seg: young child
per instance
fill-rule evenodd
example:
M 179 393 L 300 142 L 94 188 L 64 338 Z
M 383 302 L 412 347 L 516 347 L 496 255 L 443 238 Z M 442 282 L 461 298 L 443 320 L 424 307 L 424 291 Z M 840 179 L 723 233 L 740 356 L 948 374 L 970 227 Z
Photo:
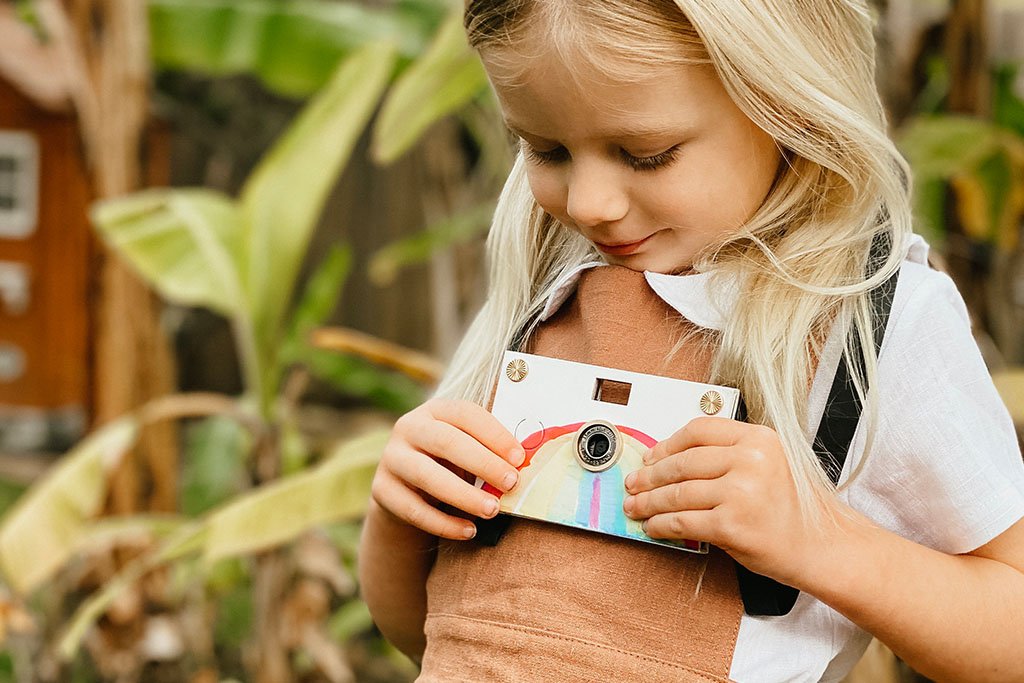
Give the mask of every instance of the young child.
M 1014 430 L 971 337 L 966 309 L 950 278 L 926 266 L 927 245 L 911 233 L 907 167 L 888 138 L 875 84 L 871 11 L 864 0 L 467 0 L 465 24 L 521 149 L 498 205 L 489 239 L 489 298 L 462 343 L 435 397 L 398 420 L 375 477 L 359 558 L 363 594 L 383 634 L 423 666 L 421 680 L 520 680 L 839 681 L 855 663 L 873 634 L 921 673 L 937 680 L 1024 681 L 1024 469 Z M 494 517 L 498 500 L 470 483 L 478 476 L 504 492 L 515 487 L 525 451 L 486 409 L 505 348 L 738 387 L 749 411 L 746 422 L 710 417 L 691 421 L 646 453 L 645 466 L 627 478 L 623 511 L 656 539 L 704 539 L 716 547 L 707 557 L 517 518 L 493 548 L 476 541 L 473 517 Z M 837 488 L 833 486 L 811 447 L 841 354 L 853 358 L 852 337 L 864 348 L 864 376 L 850 363 L 864 409 Z M 801 591 L 793 609 L 780 617 L 746 615 L 738 596 L 735 559 L 741 566 Z M 899 271 L 882 349 L 874 354 L 869 293 Z M 870 269 L 869 249 L 879 233 L 892 248 Z

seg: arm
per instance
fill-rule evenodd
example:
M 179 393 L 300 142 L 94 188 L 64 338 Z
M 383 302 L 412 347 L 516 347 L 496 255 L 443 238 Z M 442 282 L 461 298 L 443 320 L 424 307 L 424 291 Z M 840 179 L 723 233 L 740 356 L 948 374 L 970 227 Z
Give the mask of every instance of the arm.
M 384 449 L 372 483 L 372 495 L 360 543 L 359 570 L 362 594 L 376 623 L 390 641 L 414 660 L 420 660 L 426 646 L 424 630 L 427 604 L 426 582 L 435 557 L 438 537 L 464 541 L 475 536 L 475 524 L 459 515 L 491 518 L 499 511 L 497 498 L 465 480 L 467 476 L 478 476 L 500 490 L 511 490 L 518 478 L 516 466 L 522 463 L 526 453 L 512 435 L 487 411 L 471 402 L 433 399 L 399 418 Z M 443 504 L 449 506 L 454 515 L 441 509 Z
M 415 661 L 420 662 L 425 646 L 425 639 L 423 630 L 426 614 L 426 581 L 435 557 L 437 538 L 399 520 L 371 499 L 361 537 L 359 553 L 359 579 L 362 595 L 378 627 L 386 638 L 400 650 Z
M 922 546 L 878 527 L 859 515 L 844 518 L 826 552 L 817 554 L 799 588 L 809 592 L 879 638 L 914 669 L 937 681 L 1022 681 L 1024 673 L 1024 519 L 982 547 L 967 555 L 948 555 Z

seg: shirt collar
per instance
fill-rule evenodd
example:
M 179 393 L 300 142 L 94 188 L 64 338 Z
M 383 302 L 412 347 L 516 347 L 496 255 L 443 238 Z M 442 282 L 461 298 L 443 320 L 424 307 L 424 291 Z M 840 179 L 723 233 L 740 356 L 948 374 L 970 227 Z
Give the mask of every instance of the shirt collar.
M 712 290 L 709 286 L 711 271 L 684 275 L 673 275 L 644 271 L 645 278 L 653 291 L 666 303 L 692 323 L 711 330 L 723 331 L 729 312 L 733 310 L 740 293 L 740 286 L 735 277 L 727 276 L 722 278 L 719 288 Z M 591 261 L 574 267 L 562 275 L 556 282 L 548 296 L 540 317 L 543 322 L 554 314 L 575 290 L 582 272 L 591 268 L 609 265 L 601 261 Z M 917 263 L 926 263 L 929 246 L 919 235 L 913 234 L 908 242 L 905 259 Z

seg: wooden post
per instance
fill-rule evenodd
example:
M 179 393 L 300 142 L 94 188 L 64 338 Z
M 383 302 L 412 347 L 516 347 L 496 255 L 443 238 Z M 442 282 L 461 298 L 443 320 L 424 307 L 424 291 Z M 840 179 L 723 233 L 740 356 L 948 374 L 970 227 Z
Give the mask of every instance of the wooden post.
M 945 53 L 950 72 L 950 86 L 948 105 L 951 112 L 983 116 L 988 114 L 990 107 L 990 80 L 988 58 L 987 9 L 985 0 L 954 0 L 948 20 L 945 44 Z

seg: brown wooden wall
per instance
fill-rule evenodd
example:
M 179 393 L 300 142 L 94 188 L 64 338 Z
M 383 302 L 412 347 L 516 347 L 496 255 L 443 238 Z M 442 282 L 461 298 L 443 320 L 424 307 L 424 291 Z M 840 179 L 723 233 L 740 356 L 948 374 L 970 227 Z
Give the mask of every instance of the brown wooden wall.
M 0 342 L 14 343 L 26 352 L 28 370 L 20 379 L 0 384 L 0 406 L 51 408 L 88 405 L 89 263 L 92 249 L 86 211 L 90 195 L 75 122 L 72 117 L 44 112 L 34 106 L 8 84 L 0 79 L 0 130 L 24 131 L 35 135 L 39 145 L 40 187 L 38 222 L 35 232 L 25 239 L 0 238 L 0 260 L 26 264 L 30 270 L 30 305 L 26 313 L 14 317 L 0 307 Z

